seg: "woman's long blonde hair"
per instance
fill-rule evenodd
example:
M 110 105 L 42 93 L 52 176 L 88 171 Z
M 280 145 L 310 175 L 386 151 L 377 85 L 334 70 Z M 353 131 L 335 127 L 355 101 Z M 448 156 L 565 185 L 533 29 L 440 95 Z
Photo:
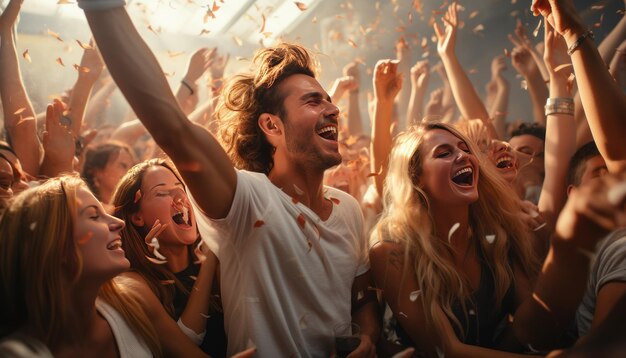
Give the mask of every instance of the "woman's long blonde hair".
M 464 275 L 460 274 L 449 259 L 452 255 L 452 247 L 448 241 L 436 237 L 433 217 L 429 209 L 429 197 L 417 184 L 422 173 L 422 146 L 426 132 L 436 129 L 448 131 L 465 142 L 473 154 L 479 158 L 478 200 L 469 206 L 469 221 L 473 243 L 494 276 L 495 286 L 494 298 L 497 305 L 501 304 L 506 293 L 514 280 L 513 264 L 532 278 L 537 274 L 538 262 L 531 248 L 530 235 L 524 223 L 519 219 L 520 205 L 516 198 L 492 166 L 484 165 L 485 160 L 476 146 L 452 126 L 441 123 L 426 123 L 414 127 L 399 135 L 390 154 L 388 172 L 383 191 L 384 209 L 381 218 L 372 231 L 372 241 L 392 241 L 405 243 L 405 274 L 413 274 L 418 282 L 427 324 L 435 323 L 438 332 L 443 332 L 443 322 L 437 319 L 436 309 L 440 308 L 461 332 L 466 331 L 452 311 L 453 302 L 459 302 L 468 316 L 465 303 L 470 297 L 470 287 Z M 486 239 L 486 235 L 496 235 L 492 245 Z
M 77 210 L 77 190 L 88 186 L 78 177 L 69 175 L 51 179 L 37 187 L 26 190 L 15 197 L 5 212 L 0 222 L 0 336 L 7 335 L 28 326 L 28 333 L 41 340 L 52 349 L 62 342 L 76 344 L 84 337 L 68 336 L 81 317 L 76 316 L 74 299 L 75 287 L 81 276 L 83 262 L 78 245 L 74 240 L 73 228 Z M 161 349 L 156 331 L 132 293 L 110 280 L 101 287 L 98 296 L 117 310 L 129 325 L 146 343 L 155 356 L 161 356 Z

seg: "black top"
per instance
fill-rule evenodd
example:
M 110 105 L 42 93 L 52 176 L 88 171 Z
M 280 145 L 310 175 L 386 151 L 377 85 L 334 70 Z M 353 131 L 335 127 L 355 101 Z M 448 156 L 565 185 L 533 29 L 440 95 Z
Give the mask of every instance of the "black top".
M 215 358 L 226 357 L 227 351 L 227 340 L 224 328 L 224 316 L 221 307 L 221 300 L 218 303 L 219 309 L 215 305 L 211 305 L 209 313 L 209 317 L 206 321 L 206 335 L 200 347 L 204 352 Z M 191 276 L 197 277 L 201 266 L 192 263 L 184 270 L 175 274 L 176 277 L 190 293 L 192 289 L 195 281 Z M 173 301 L 176 320 L 180 317 L 187 303 L 189 296 L 177 289 Z
M 453 302 L 452 309 L 456 319 L 459 321 L 463 330 L 463 334 L 451 319 L 450 322 L 458 339 L 465 344 L 490 348 L 494 348 L 497 342 L 496 340 L 506 319 L 508 314 L 513 314 L 515 309 L 515 297 L 513 284 L 510 286 L 505 295 L 499 308 L 495 302 L 495 282 L 493 274 L 486 262 L 481 259 L 481 272 L 480 283 L 478 289 L 472 293 L 466 303 L 467 315 L 467 321 L 460 302 Z M 401 343 L 406 346 L 415 346 L 408 335 L 399 324 L 396 324 L 396 331 Z

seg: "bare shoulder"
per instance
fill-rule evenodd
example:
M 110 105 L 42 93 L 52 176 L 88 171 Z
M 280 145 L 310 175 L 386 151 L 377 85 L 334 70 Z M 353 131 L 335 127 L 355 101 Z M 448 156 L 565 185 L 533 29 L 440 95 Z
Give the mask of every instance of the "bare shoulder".
M 376 270 L 376 268 L 385 267 L 389 264 L 399 270 L 403 266 L 406 248 L 403 243 L 391 241 L 380 241 L 371 246 L 369 253 L 371 265 L 373 270 Z

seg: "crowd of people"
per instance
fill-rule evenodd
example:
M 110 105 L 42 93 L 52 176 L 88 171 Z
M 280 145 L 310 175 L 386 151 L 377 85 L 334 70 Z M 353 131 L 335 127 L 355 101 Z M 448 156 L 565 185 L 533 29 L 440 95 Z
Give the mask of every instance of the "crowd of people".
M 0 357 L 142 357 L 146 356 L 213 357 L 408 357 L 619 356 L 626 348 L 626 148 L 620 143 L 626 132 L 626 97 L 619 82 L 626 58 L 626 17 L 603 39 L 595 39 L 570 0 L 534 0 L 530 5 L 534 15 L 543 19 L 543 41 L 535 45 L 520 22 L 511 38 L 515 49 L 493 59 L 485 97 L 480 95 L 456 54 L 459 4 L 451 2 L 433 27 L 440 63 L 431 66 L 426 59 L 411 64 L 405 41 L 398 41 L 396 57 L 378 61 L 371 76 L 374 92 L 366 113 L 360 113 L 359 90 L 366 78 L 358 63 L 349 63 L 328 92 L 319 84 L 315 57 L 304 46 L 288 42 L 256 51 L 253 71 L 224 77 L 228 56 L 203 47 L 191 56 L 179 88 L 173 92 L 154 54 L 138 33 L 121 0 L 79 0 L 94 38 L 85 46 L 75 85 L 36 114 L 23 82 L 16 47 L 16 26 L 23 0 L 11 0 L 0 16 L 0 92 L 5 138 L 0 144 Z M 509 84 L 503 75 L 508 60 L 527 84 L 534 115 L 522 124 L 507 122 Z M 113 127 L 104 115 L 105 101 L 118 87 L 138 118 Z M 199 101 L 197 81 L 208 72 L 213 86 L 206 101 Z M 427 93 L 431 72 L 440 77 L 443 86 Z M 346 101 L 347 114 L 340 113 L 338 102 Z

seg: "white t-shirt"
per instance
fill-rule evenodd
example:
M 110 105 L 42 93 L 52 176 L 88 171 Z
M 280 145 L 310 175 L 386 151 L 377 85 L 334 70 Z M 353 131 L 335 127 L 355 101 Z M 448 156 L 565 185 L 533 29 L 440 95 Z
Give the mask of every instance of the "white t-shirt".
M 327 186 L 325 196 L 333 202 L 333 209 L 329 218 L 324 222 L 311 210 L 276 187 L 264 174 L 237 170 L 237 187 L 231 208 L 226 218 L 219 220 L 212 220 L 205 216 L 193 200 L 200 233 L 219 259 L 221 267 L 221 289 L 229 356 L 254 345 L 260 357 L 329 357 L 333 346 L 332 330 L 335 325 L 351 321 L 351 290 L 354 278 L 369 270 L 366 239 L 363 234 L 363 218 L 356 200 L 342 191 Z
M 130 357 L 134 358 L 153 357 L 152 353 L 142 338 L 138 337 L 128 325 L 122 316 L 111 306 L 101 299 L 96 299 L 96 309 L 105 319 L 108 323 L 114 335 L 121 358 Z

